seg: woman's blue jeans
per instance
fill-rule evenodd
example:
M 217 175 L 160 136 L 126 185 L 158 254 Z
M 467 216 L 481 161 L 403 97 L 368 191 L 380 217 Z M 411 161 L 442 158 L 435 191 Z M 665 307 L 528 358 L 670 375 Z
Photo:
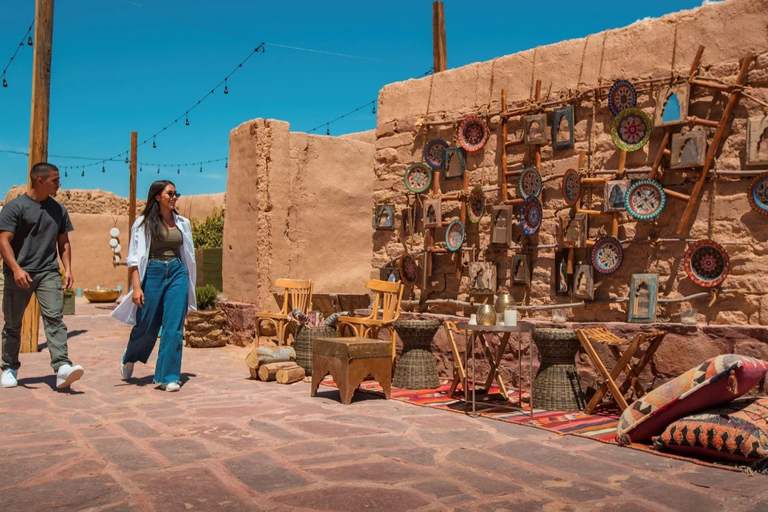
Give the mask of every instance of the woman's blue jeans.
M 169 261 L 149 260 L 142 288 L 144 295 L 144 305 L 137 310 L 136 323 L 131 332 L 122 363 L 141 361 L 146 364 L 153 349 L 162 325 L 162 331 L 159 350 L 155 369 L 154 382 L 158 384 L 166 384 L 180 381 L 183 339 L 183 331 L 188 302 L 188 281 L 187 272 L 181 260 L 177 258 Z

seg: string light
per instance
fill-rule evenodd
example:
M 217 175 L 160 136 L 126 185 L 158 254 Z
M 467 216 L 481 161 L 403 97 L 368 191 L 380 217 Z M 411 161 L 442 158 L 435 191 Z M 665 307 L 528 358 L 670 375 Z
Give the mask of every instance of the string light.
M 126 156 L 125 159 L 125 163 L 128 164 L 129 162 L 128 156 Z
M 228 94 L 227 79 L 225 79 L 223 92 L 224 94 Z
M 85 173 L 84 175 L 84 169 L 81 173 L 81 177 L 84 177 Z
M 143 168 L 141 165 L 139 171 L 140 172 L 144 171 L 143 170 Z
M 203 171 L 203 169 L 201 164 L 199 171 L 201 174 Z
M 158 175 L 160 173 L 160 169 L 158 166 L 157 173 Z
M 102 171 L 100 172 L 105 173 L 105 167 L 103 164 L 102 169 Z
M 326 135 L 330 135 L 329 123 L 326 123 L 327 131 L 326 130 Z
M 180 168 L 177 168 L 177 174 L 180 174 Z
M 152 147 L 154 148 L 158 147 L 156 145 L 155 139 L 155 137 L 153 134 L 153 140 Z
M 29 37 L 28 41 L 28 45 L 32 44 L 31 36 L 30 36 L 32 28 L 34 25 L 34 19 L 32 23 L 28 28 L 21 40 L 19 44 L 15 49 L 14 53 L 10 58 L 8 63 L 1 73 L 3 80 L 3 87 L 6 88 L 8 87 L 8 83 L 6 79 L 6 73 L 9 68 L 13 62 L 20 49 L 20 48 L 24 47 L 24 40 Z
M 190 122 L 189 124 L 188 114 L 188 112 L 185 119 L 185 125 L 188 126 L 189 126 Z
M 66 179 L 68 176 L 68 174 L 66 170 L 65 169 L 64 176 Z
M 327 127 L 326 135 L 330 135 L 329 125 L 343 118 L 361 110 L 361 109 L 366 108 L 370 105 L 373 105 L 373 114 L 376 114 L 375 109 L 376 99 L 363 105 L 332 120 L 328 121 L 313 128 L 308 131 L 315 132 L 324 125 Z

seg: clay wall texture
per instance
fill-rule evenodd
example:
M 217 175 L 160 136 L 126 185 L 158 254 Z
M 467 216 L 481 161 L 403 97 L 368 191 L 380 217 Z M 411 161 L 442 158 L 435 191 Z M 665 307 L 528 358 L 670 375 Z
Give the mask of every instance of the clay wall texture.
M 491 134 L 483 150 L 468 155 L 469 186 L 497 187 L 501 160 L 501 90 L 506 88 L 508 109 L 524 106 L 532 96 L 535 80 L 541 80 L 543 101 L 569 96 L 575 91 L 611 84 L 617 79 L 637 80 L 668 77 L 671 72 L 687 75 L 699 45 L 705 45 L 699 76 L 734 83 L 741 59 L 750 51 L 756 56 L 748 76 L 749 94 L 768 102 L 768 0 L 729 0 L 612 30 L 446 71 L 429 77 L 386 85 L 379 94 L 376 136 L 374 203 L 396 204 L 397 226 L 401 222 L 399 212 L 406 204 L 403 174 L 410 163 L 423 161 L 423 149 L 428 141 L 439 137 L 456 147 L 455 126 L 466 115 L 479 114 L 488 120 Z M 722 286 L 739 292 L 719 295 L 710 306 L 710 297 L 694 301 L 659 305 L 658 320 L 678 322 L 681 308 L 698 308 L 698 322 L 715 324 L 768 325 L 768 221 L 750 209 L 746 197 L 752 178 L 708 180 L 684 239 L 710 238 L 726 244 L 732 270 Z M 684 267 L 685 243 L 649 244 L 648 238 L 679 238 L 675 233 L 686 203 L 668 196 L 666 207 L 657 219 L 641 222 L 622 212 L 618 238 L 638 241 L 625 246 L 625 260 L 620 270 L 611 277 L 595 275 L 595 300 L 628 296 L 631 274 L 656 273 L 659 277 L 659 297 L 675 298 L 705 291 L 688 280 Z M 575 103 L 574 149 L 553 151 L 551 142 L 541 147 L 543 180 L 577 166 L 579 150 L 592 151 L 586 165 L 596 170 L 617 170 L 619 153 L 610 138 L 612 115 L 603 97 L 592 123 L 593 103 L 591 99 Z M 467 223 L 467 243 L 479 246 L 479 260 L 498 262 L 498 287 L 507 287 L 518 302 L 529 304 L 572 303 L 571 297 L 555 297 L 553 280 L 554 249 L 531 249 L 532 277 L 531 287 L 510 284 L 510 264 L 515 251 L 489 249 L 490 218 L 487 213 L 478 225 Z M 734 111 L 733 120 L 716 155 L 715 170 L 744 170 L 746 117 L 762 114 L 764 108 L 742 96 Z M 468 277 L 456 278 L 454 261 L 448 255 L 435 255 L 433 273 L 421 298 L 468 298 Z M 370 276 L 402 253 L 404 241 L 412 253 L 424 248 L 422 222 L 417 220 L 417 234 L 410 240 L 398 232 L 378 231 L 374 233 Z M 556 216 L 569 213 L 560 190 L 560 177 L 546 181 L 542 196 L 545 216 L 539 233 L 529 239 L 532 246 L 556 243 Z M 727 94 L 693 86 L 688 114 L 718 121 L 725 106 Z M 569 321 L 627 321 L 627 303 L 588 303 L 586 308 L 572 308 Z M 626 168 L 651 168 L 664 132 L 657 127 L 645 148 L 628 154 Z M 666 171 L 660 180 L 666 187 L 689 195 L 699 171 L 684 173 Z M 533 163 L 533 152 L 522 145 L 509 147 L 509 170 L 518 170 Z M 583 208 L 602 209 L 603 186 L 585 187 Z M 611 232 L 610 217 L 589 219 L 589 239 Z M 650 92 L 639 92 L 637 105 L 653 118 L 657 86 Z M 519 116 L 509 122 L 509 141 L 522 138 L 522 120 Z M 443 202 L 443 220 L 458 217 L 459 202 Z M 444 193 L 461 188 L 461 179 L 441 184 Z M 576 249 L 576 260 L 588 263 L 587 249 Z M 431 126 L 425 121 L 455 120 L 454 125 Z M 488 192 L 488 205 L 501 203 L 497 192 Z M 513 196 L 517 188 L 517 177 L 508 178 Z M 512 241 L 524 235 L 516 222 Z M 436 229 L 435 240 L 444 240 L 444 229 Z M 648 175 L 633 174 L 627 177 L 637 179 Z M 548 318 L 549 311 L 533 315 Z M 715 129 L 707 129 L 709 141 Z
M 343 138 L 291 133 L 287 122 L 257 119 L 242 124 L 231 132 L 223 254 L 223 287 L 228 300 L 256 304 L 261 310 L 278 309 L 272 295 L 274 281 L 279 278 L 313 279 L 315 293 L 364 293 L 370 270 L 372 247 L 371 192 L 374 186 L 373 163 L 374 145 L 357 139 L 372 138 L 372 134 Z

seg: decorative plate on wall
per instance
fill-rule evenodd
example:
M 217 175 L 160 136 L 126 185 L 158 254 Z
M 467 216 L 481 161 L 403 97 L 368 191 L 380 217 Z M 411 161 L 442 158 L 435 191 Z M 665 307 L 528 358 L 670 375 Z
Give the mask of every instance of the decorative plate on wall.
M 542 180 L 539 171 L 534 167 L 526 167 L 520 175 L 519 182 L 519 186 L 520 192 L 523 198 L 526 198 L 530 196 L 538 196 L 542 188 Z
M 414 163 L 408 167 L 404 175 L 404 182 L 407 189 L 412 192 L 417 193 L 422 193 L 428 190 L 432 181 L 432 173 L 428 166 L 422 163 Z
M 398 265 L 400 276 L 403 282 L 408 285 L 413 285 L 417 282 L 418 274 L 418 264 L 415 258 L 410 254 L 406 252 L 399 258 Z
M 467 201 L 467 213 L 469 220 L 473 223 L 478 223 L 484 214 L 486 205 L 486 197 L 482 188 L 476 185 L 470 192 Z
M 480 117 L 475 115 L 471 115 L 462 120 L 458 127 L 458 139 L 462 148 L 469 152 L 481 150 L 487 141 L 489 134 L 488 128 L 484 120 Z
M 434 169 L 441 169 L 443 165 L 445 155 L 445 151 L 449 146 L 444 140 L 438 139 L 434 139 L 427 143 L 424 152 L 424 157 L 427 164 Z
M 625 205 L 627 210 L 630 215 L 640 220 L 647 220 L 652 219 L 659 215 L 665 206 L 666 198 L 665 192 L 661 184 L 655 181 L 647 179 L 642 179 L 633 183 L 628 189 L 625 195 Z
M 724 281 L 728 274 L 730 269 L 729 256 L 722 246 L 711 240 L 704 239 L 694 243 L 688 249 L 685 256 L 685 269 L 688 276 L 691 281 L 700 286 L 709 288 L 718 286 Z
M 608 99 L 608 105 L 612 113 L 616 115 L 628 108 L 635 108 L 637 103 L 637 95 L 634 87 L 629 81 L 623 80 L 619 80 L 613 84 L 609 92 Z
M 611 135 L 614 144 L 620 149 L 632 152 L 641 149 L 650 139 L 652 124 L 649 116 L 639 109 L 635 108 L 629 108 L 620 112 L 614 119 L 612 124 Z
M 764 173 L 756 177 L 749 190 L 748 197 L 749 203 L 753 210 L 763 215 L 768 215 L 768 173 Z
M 454 252 L 460 249 L 463 244 L 465 237 L 465 227 L 460 219 L 454 219 L 449 225 L 446 230 L 446 246 L 449 251 Z
M 520 216 L 520 225 L 524 233 L 529 236 L 533 235 L 537 233 L 541 225 L 543 215 L 541 203 L 536 196 L 531 196 L 526 198 L 521 207 Z
M 568 206 L 573 206 L 577 204 L 579 200 L 581 192 L 581 178 L 578 172 L 574 169 L 568 169 L 563 176 L 561 187 L 562 194 L 565 201 Z
M 611 236 L 603 236 L 598 239 L 593 247 L 591 254 L 592 265 L 597 272 L 606 275 L 616 272 L 621 266 L 623 259 L 623 249 L 619 240 Z

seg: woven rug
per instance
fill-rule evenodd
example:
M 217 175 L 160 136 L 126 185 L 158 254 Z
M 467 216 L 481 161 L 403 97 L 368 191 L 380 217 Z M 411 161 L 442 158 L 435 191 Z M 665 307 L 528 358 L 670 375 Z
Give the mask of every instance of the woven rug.
M 573 435 L 620 446 L 614 439 L 620 413 L 619 408 L 598 408 L 591 416 L 578 411 L 549 411 L 534 409 L 531 416 L 529 393 L 523 391 L 521 407 L 519 403 L 517 390 L 508 390 L 509 399 L 504 401 L 497 387 L 493 386 L 487 395 L 482 395 L 478 392 L 476 402 L 476 414 L 488 418 L 538 428 L 563 435 Z M 441 387 L 434 389 L 415 390 L 392 388 L 391 399 L 425 407 L 447 410 L 464 414 L 471 412 L 471 404 L 464 403 L 462 391 L 458 389 L 454 397 L 449 396 L 450 381 L 442 381 Z M 634 443 L 627 447 L 656 455 L 690 462 L 701 465 L 736 471 L 743 469 L 734 464 L 714 463 L 695 458 L 682 456 L 656 450 L 650 445 Z M 383 390 L 377 381 L 369 380 L 360 384 L 359 391 L 383 396 Z M 332 378 L 328 377 L 321 384 L 331 387 L 337 387 Z

